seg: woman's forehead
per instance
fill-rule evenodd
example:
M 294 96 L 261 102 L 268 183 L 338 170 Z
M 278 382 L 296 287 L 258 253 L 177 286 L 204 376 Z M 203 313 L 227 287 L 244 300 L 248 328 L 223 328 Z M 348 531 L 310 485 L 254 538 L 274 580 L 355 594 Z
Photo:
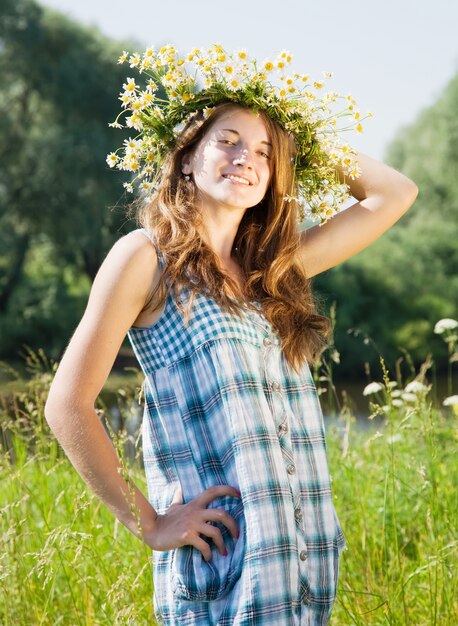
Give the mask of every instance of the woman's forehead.
M 246 109 L 234 107 L 223 113 L 212 125 L 209 130 L 212 131 L 232 131 L 239 134 L 248 133 L 257 137 L 261 140 L 267 141 L 269 138 L 268 130 L 262 116 L 257 112 L 251 111 Z

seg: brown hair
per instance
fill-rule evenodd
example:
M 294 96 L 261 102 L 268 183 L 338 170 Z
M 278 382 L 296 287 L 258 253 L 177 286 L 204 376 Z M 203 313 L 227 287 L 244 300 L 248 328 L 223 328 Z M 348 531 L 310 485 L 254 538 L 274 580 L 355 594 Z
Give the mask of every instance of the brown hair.
M 233 245 L 233 254 L 246 276 L 242 292 L 238 285 L 222 267 L 217 254 L 202 239 L 202 224 L 197 201 L 197 190 L 193 182 L 185 179 L 182 174 L 182 158 L 195 148 L 215 121 L 230 109 L 240 107 L 230 102 L 216 106 L 206 120 L 201 112 L 196 114 L 179 135 L 175 148 L 168 157 L 157 193 L 149 204 L 139 205 L 138 222 L 145 228 L 152 231 L 165 262 L 165 269 L 158 286 L 145 307 L 151 306 L 154 298 L 154 310 L 162 307 L 170 290 L 176 298 L 185 289 L 189 290 L 190 297 L 184 314 L 189 316 L 195 295 L 200 292 L 212 298 L 225 310 L 240 315 L 242 306 L 249 306 L 254 300 L 261 304 L 265 316 L 280 337 L 285 358 L 297 371 L 306 358 L 313 361 L 324 347 L 330 328 L 329 319 L 317 313 L 312 294 L 311 283 L 297 260 L 296 253 L 299 246 L 298 217 L 297 204 L 293 201 L 286 201 L 285 196 L 295 196 L 294 173 L 291 163 L 294 145 L 289 135 L 263 111 L 258 111 L 265 124 L 273 147 L 271 158 L 271 179 L 266 195 L 258 205 L 247 209 L 240 223 Z

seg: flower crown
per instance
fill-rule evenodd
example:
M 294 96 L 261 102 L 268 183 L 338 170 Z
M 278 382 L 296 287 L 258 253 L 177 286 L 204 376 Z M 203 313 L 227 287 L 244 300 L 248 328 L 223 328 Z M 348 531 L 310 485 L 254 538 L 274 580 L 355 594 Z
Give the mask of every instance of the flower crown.
M 161 170 L 167 155 L 174 148 L 179 133 L 196 112 L 202 111 L 206 119 L 214 107 L 222 103 L 233 102 L 253 110 L 261 110 L 293 136 L 296 146 L 294 167 L 297 196 L 286 196 L 287 201 L 297 200 L 300 208 L 300 221 L 307 217 L 324 222 L 340 210 L 350 195 L 348 185 L 341 183 L 336 172 L 336 166 L 352 180 L 360 175 L 356 151 L 340 138 L 340 132 L 348 130 L 362 131 L 361 116 L 351 95 L 343 96 L 334 91 L 323 92 L 325 81 L 333 76 L 328 72 L 323 72 L 323 80 L 313 81 L 306 74 L 286 73 L 293 56 L 284 50 L 274 59 L 259 64 L 243 50 L 229 54 L 218 44 L 207 50 L 195 49 L 181 57 L 173 45 L 165 45 L 157 51 L 150 47 L 143 54 L 123 52 L 117 63 L 127 63 L 145 77 L 143 88 L 136 84 L 135 78 L 128 78 L 120 95 L 122 111 L 110 126 L 123 129 L 120 119 L 125 114 L 125 126 L 138 131 L 138 136 L 125 140 L 120 148 L 107 156 L 108 166 L 135 173 L 132 182 L 123 184 L 130 193 L 136 184 L 149 200 L 157 189 L 161 179 Z M 339 119 L 348 118 L 346 125 L 339 127 Z M 341 110 L 335 111 L 336 103 L 342 104 Z

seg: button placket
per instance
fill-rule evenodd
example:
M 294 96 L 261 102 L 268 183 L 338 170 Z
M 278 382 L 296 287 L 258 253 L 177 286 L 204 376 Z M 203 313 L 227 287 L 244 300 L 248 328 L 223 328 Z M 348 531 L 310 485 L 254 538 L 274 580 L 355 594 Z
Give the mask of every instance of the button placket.
M 287 411 L 285 410 L 283 392 L 281 383 L 282 377 L 279 354 L 279 342 L 265 334 L 262 340 L 262 348 L 264 371 L 267 383 L 271 391 L 270 398 L 273 414 L 275 418 L 278 437 L 290 489 L 298 537 L 298 542 L 301 546 L 299 553 L 301 587 L 308 585 L 303 573 L 307 552 L 303 539 L 303 518 L 299 485 L 294 456 L 292 450 L 289 434 L 290 430 Z M 301 594 L 301 600 L 304 604 L 310 602 L 308 594 Z M 277 423 L 277 415 L 279 420 Z
M 280 342 L 278 338 L 270 335 L 266 327 L 261 324 L 262 319 L 255 314 L 251 317 L 256 326 L 263 329 L 263 335 L 261 348 L 263 357 L 264 373 L 267 384 L 270 389 L 270 400 L 276 424 L 280 447 L 291 492 L 294 515 L 296 524 L 298 547 L 298 557 L 300 584 L 300 596 L 302 604 L 310 605 L 311 601 L 310 590 L 306 575 L 308 551 L 304 540 L 303 517 L 297 472 L 289 434 L 290 429 L 288 413 L 285 409 L 283 393 L 281 382 L 283 378 L 281 373 L 279 348 Z

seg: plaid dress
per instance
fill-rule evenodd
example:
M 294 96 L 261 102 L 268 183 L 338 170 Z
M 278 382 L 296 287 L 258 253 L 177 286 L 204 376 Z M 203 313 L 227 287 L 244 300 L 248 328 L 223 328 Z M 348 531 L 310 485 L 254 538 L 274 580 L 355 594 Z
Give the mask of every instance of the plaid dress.
M 245 309 L 241 319 L 223 311 L 212 299 L 199 293 L 187 325 L 170 294 L 160 320 L 148 328 L 131 327 L 128 335 L 146 378 L 143 429 L 144 462 L 150 502 L 160 515 L 167 511 L 176 489 L 181 486 L 185 504 L 213 484 L 228 484 L 241 490 L 242 498 L 223 497 L 213 500 L 209 507 L 225 509 L 237 521 L 241 536 L 236 541 L 221 523 L 212 521 L 222 532 L 228 556 L 220 555 L 210 538 L 205 538 L 212 548 L 212 559 L 208 564 L 197 549 L 187 546 L 164 552 L 153 552 L 154 605 L 157 622 L 169 626 L 323 626 L 329 621 L 336 592 L 340 554 L 345 542 L 332 499 L 322 415 L 311 373 L 306 363 L 298 374 L 290 367 L 281 352 L 280 341 L 258 306 Z M 164 261 L 157 250 L 160 265 Z

